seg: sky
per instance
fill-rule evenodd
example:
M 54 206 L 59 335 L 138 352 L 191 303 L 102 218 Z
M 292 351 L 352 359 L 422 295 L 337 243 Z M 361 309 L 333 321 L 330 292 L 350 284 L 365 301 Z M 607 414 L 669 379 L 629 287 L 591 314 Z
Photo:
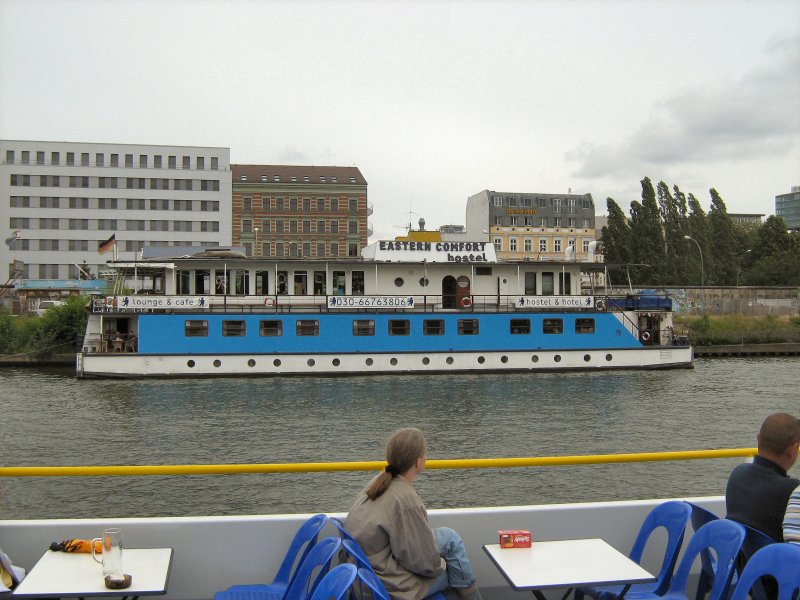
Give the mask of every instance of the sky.
M 429 230 L 447 224 L 465 224 L 466 198 L 485 189 L 503 192 L 592 193 L 598 214 L 605 214 L 609 196 L 627 211 L 631 201 L 640 199 L 643 176 L 695 194 L 708 211 L 712 186 L 721 194 L 730 213 L 774 214 L 774 197 L 800 185 L 800 3 L 796 0 L 491 0 L 431 1 L 219 0 L 0 0 L 0 139 L 127 143 L 230 147 L 232 163 L 357 166 L 367 180 L 375 239 L 393 238 L 423 217 Z

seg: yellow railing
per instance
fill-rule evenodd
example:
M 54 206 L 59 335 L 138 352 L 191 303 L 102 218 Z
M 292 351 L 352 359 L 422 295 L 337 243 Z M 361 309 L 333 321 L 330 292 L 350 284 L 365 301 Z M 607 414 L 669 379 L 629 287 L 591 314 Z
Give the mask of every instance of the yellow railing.
M 167 465 L 25 467 L 21 466 L 0 467 L 0 477 L 90 476 L 136 476 L 261 473 L 289 473 L 355 471 L 375 471 L 383 469 L 387 463 L 383 461 L 358 461 L 350 462 L 247 464 Z M 507 468 L 556 466 L 690 460 L 723 458 L 750 457 L 756 454 L 757 448 L 736 448 L 728 449 L 618 454 L 476 459 L 444 459 L 427 461 L 426 469 L 460 469 Z

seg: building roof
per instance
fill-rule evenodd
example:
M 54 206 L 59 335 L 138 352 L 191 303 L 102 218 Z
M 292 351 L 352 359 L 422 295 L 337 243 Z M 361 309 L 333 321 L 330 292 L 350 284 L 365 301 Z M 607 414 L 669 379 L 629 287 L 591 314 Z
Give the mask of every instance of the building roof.
M 273 183 L 307 185 L 311 184 L 334 185 L 368 185 L 358 167 L 318 166 L 271 165 L 251 165 L 231 164 L 233 186 L 243 183 Z

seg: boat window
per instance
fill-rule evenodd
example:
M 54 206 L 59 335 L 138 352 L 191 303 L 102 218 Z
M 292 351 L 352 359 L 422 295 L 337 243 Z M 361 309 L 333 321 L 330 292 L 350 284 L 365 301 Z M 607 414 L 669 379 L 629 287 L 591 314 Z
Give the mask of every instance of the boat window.
M 394 336 L 406 336 L 410 334 L 410 324 L 409 320 L 389 320 L 388 325 L 388 331 L 389 335 Z
M 262 336 L 277 337 L 282 336 L 282 321 L 278 320 L 261 320 L 259 326 L 259 335 Z
M 185 337 L 208 337 L 208 320 L 185 320 Z
M 326 295 L 326 271 L 314 271 L 314 286 L 313 291 L 314 295 Z
M 256 271 L 255 276 L 256 288 L 255 293 L 258 295 L 265 295 L 269 293 L 268 287 L 269 277 L 269 271 Z
M 530 319 L 511 319 L 510 324 L 510 334 L 530 334 L 531 330 Z
M 401 287 L 404 285 L 404 281 L 403 278 L 399 277 L 394 280 L 394 285 L 395 283 L 396 287 Z
M 288 287 L 287 283 L 288 273 L 287 271 L 278 271 L 276 281 L 276 293 L 279 294 L 284 295 L 288 294 Z
M 524 292 L 526 296 L 531 296 L 536 295 L 536 272 L 526 272 L 524 282 Z
M 592 318 L 577 318 L 575 322 L 575 332 L 581 334 L 590 334 L 595 332 L 595 320 Z
M 543 319 L 543 333 L 548 334 L 563 334 L 563 319 Z
M 353 320 L 353 336 L 375 336 L 375 320 Z
M 554 280 L 554 272 L 543 272 L 541 275 L 541 295 L 555 295 Z
M 333 271 L 333 291 L 334 295 L 345 295 L 346 276 L 344 271 Z
M 352 271 L 352 295 L 364 295 L 364 271 Z
M 479 323 L 478 319 L 458 319 L 458 335 L 477 335 L 479 332 Z
M 222 327 L 222 335 L 226 337 L 240 337 L 245 335 L 246 328 L 245 325 L 245 321 L 241 320 L 223 320 Z
M 319 320 L 298 320 L 296 323 L 296 336 L 319 336 Z
M 563 295 L 571 294 L 571 274 L 567 272 L 562 272 L 564 273 L 559 273 L 559 283 L 560 293 Z
M 492 268 L 490 267 L 486 267 L 480 266 L 482 267 L 475 267 L 475 272 L 476 276 L 491 276 L 492 274 Z
M 423 326 L 423 335 L 444 335 L 445 331 L 445 324 L 444 320 L 438 319 L 425 319 Z
M 210 283 L 210 270 L 197 270 L 194 272 L 195 286 L 194 293 L 197 295 L 204 295 L 209 294 L 211 290 Z

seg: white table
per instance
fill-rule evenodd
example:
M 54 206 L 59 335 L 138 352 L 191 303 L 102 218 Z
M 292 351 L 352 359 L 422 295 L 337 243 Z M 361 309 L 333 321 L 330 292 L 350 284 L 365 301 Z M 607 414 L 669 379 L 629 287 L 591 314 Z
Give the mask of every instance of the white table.
M 534 541 L 531 548 L 501 548 L 499 544 L 483 545 L 485 551 L 512 587 L 516 590 L 530 590 L 541 600 L 545 598 L 541 591 L 546 589 L 614 585 L 625 585 L 621 598 L 630 584 L 652 582 L 657 578 L 603 540 L 594 538 L 557 541 Z
M 65 597 L 122 596 L 161 595 L 166 593 L 173 553 L 173 548 L 130 549 L 124 548 L 122 554 L 123 573 L 132 575 L 132 583 L 130 587 L 117 590 L 106 588 L 101 564 L 92 559 L 92 555 L 87 553 L 70 553 L 47 550 L 42 557 L 13 592 L 12 598 L 22 598 L 35 597 L 42 598 Z

